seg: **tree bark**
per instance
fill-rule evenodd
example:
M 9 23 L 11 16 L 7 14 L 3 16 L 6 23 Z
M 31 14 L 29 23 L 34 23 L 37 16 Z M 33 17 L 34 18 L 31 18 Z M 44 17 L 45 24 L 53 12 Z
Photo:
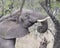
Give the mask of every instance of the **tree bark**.
M 60 48 L 60 24 L 58 20 L 57 20 L 53 14 L 54 13 L 50 10 L 47 10 L 47 8 L 44 1 L 43 3 L 42 1 L 41 5 L 50 17 L 55 25 L 55 27 L 56 31 L 54 32 L 56 32 L 54 37 L 55 39 L 53 48 Z

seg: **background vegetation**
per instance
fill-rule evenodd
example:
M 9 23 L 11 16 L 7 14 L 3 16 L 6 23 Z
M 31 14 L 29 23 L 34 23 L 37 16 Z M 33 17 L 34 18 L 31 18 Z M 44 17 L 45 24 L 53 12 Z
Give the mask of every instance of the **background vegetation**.
M 20 8 L 22 1 L 23 0 L 0 0 L 0 16 L 2 16 L 8 14 L 12 12 L 16 9 Z M 25 3 L 24 8 L 31 9 L 31 10 L 38 11 L 42 12 L 46 14 L 43 10 L 39 3 L 40 2 L 45 1 L 43 0 L 25 0 Z M 53 8 L 53 10 L 59 10 L 58 13 L 60 12 L 60 1 L 59 0 L 55 1 L 57 0 L 51 0 L 51 8 Z

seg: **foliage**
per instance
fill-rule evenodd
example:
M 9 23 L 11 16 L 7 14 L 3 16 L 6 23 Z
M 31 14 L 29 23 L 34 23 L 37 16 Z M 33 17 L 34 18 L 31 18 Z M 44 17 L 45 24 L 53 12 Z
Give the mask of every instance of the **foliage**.
M 3 16 L 4 15 L 11 13 L 16 9 L 20 8 L 21 4 L 22 4 L 22 0 L 0 0 L 0 16 L 3 12 Z M 40 6 L 39 2 L 46 1 L 44 0 L 25 0 L 25 3 L 24 8 L 30 9 L 34 11 L 38 11 L 42 13 L 46 14 L 42 7 Z M 51 0 L 51 6 L 52 8 L 59 7 L 60 9 L 60 2 L 56 1 L 53 1 Z

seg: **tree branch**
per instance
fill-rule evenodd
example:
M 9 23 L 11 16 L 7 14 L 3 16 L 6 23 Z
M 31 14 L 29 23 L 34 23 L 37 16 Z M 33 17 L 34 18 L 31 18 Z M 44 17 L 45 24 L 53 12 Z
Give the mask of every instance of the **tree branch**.
M 50 8 L 48 11 L 48 8 L 45 4 L 45 2 L 41 2 L 40 4 L 44 9 L 51 18 L 54 24 L 57 26 L 57 23 L 59 26 L 59 22 L 58 21 L 53 14 L 53 13 Z
M 17 17 L 16 21 L 18 24 L 19 20 L 19 16 L 21 16 L 22 11 L 25 1 L 26 0 L 22 0 L 21 9 L 20 7 L 20 12 Z

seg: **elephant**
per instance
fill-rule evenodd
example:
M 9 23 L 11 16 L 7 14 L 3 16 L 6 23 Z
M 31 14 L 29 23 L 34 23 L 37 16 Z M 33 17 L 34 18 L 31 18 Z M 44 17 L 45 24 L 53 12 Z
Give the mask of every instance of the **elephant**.
M 27 29 L 33 25 L 33 24 L 39 22 L 37 21 L 42 22 L 48 19 L 50 17 L 40 14 L 39 12 L 35 12 L 31 10 L 27 9 L 23 9 L 21 15 L 21 17 L 20 15 L 18 19 L 19 21 L 17 24 L 16 20 L 18 15 L 18 11 L 13 15 L 9 15 L 6 17 L 2 16 L 4 17 L 1 17 L 0 22 L 0 48 L 15 48 L 15 44 L 16 38 L 20 38 L 25 36 L 26 35 L 30 33 L 29 29 Z M 13 13 L 12 12 L 12 14 L 13 14 Z M 8 16 L 9 16 L 9 17 L 8 18 Z M 11 16 L 11 17 L 10 18 L 10 16 Z

